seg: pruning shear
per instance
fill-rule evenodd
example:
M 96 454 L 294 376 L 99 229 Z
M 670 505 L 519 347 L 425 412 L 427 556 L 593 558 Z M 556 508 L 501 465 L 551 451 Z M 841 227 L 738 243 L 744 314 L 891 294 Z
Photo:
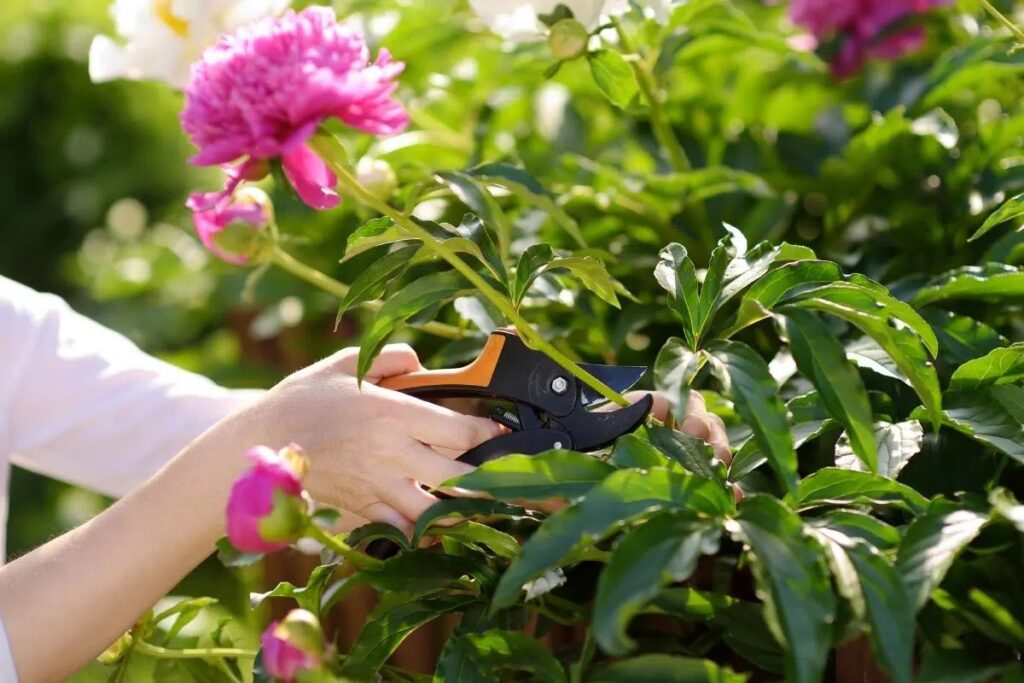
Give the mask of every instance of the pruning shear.
M 608 411 L 591 410 L 604 400 L 600 394 L 580 381 L 541 352 L 529 349 L 513 330 L 501 329 L 491 333 L 479 357 L 464 368 L 416 372 L 385 379 L 380 386 L 425 399 L 476 397 L 500 401 L 490 417 L 511 430 L 466 452 L 458 460 L 477 466 L 501 456 L 514 453 L 532 455 L 553 449 L 567 449 L 589 452 L 611 445 L 619 436 L 633 431 L 641 425 L 652 408 L 653 398 L 647 396 L 625 408 Z M 647 367 L 584 364 L 579 366 L 617 392 L 624 392 L 636 384 L 646 372 Z

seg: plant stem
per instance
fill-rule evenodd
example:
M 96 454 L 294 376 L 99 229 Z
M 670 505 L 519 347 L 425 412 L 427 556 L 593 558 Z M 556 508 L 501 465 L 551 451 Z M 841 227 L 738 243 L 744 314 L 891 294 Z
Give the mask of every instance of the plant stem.
M 543 352 L 568 372 L 609 400 L 624 408 L 630 403 L 620 394 L 609 388 L 562 353 L 536 332 L 527 320 L 523 318 L 513 305 L 442 241 L 438 241 L 427 231 L 410 218 L 376 197 L 362 186 L 349 170 L 326 153 L 325 157 L 345 189 L 362 202 L 386 216 L 412 236 L 422 241 L 430 249 L 444 259 L 507 317 L 528 345 Z
M 360 552 L 347 545 L 311 521 L 304 535 L 318 541 L 328 548 L 352 563 L 358 569 L 374 569 L 380 567 L 383 563 L 382 561 Z
M 156 658 L 165 659 L 195 659 L 215 657 L 226 658 L 237 658 L 241 657 L 250 658 L 256 656 L 256 651 L 234 648 L 200 648 L 170 649 L 158 646 L 142 641 L 138 641 L 133 646 L 133 650 L 139 653 Z
M 667 155 L 673 169 L 679 172 L 692 170 L 692 165 L 684 149 L 675 134 L 665 109 L 662 95 L 650 66 L 642 57 L 622 23 L 619 17 L 613 16 L 611 20 L 619 37 L 620 42 L 625 52 L 638 56 L 631 62 L 640 88 L 648 104 L 650 111 L 650 121 L 656 138 Z
M 1011 31 L 1020 43 L 1024 44 L 1024 31 L 1011 20 L 991 4 L 990 0 L 979 0 L 982 7 L 1000 23 Z
M 337 297 L 343 299 L 349 291 L 350 287 L 303 263 L 276 245 L 270 251 L 269 257 L 270 261 L 288 272 L 324 291 Z M 440 337 L 455 340 L 461 339 L 466 336 L 460 328 L 435 321 L 431 321 L 419 327 L 424 331 Z M 371 301 L 363 304 L 375 312 L 384 304 L 379 301 Z
M 650 64 L 640 53 L 638 48 L 626 30 L 619 17 L 612 15 L 611 20 L 623 50 L 636 57 L 631 62 L 640 89 L 649 107 L 649 120 L 656 139 L 666 155 L 671 166 L 676 172 L 683 173 L 693 170 L 692 164 L 681 143 L 676 135 L 664 106 L 664 95 Z M 703 204 L 698 202 L 690 205 L 690 211 L 705 247 L 710 250 L 715 245 L 715 237 L 711 229 L 708 216 Z

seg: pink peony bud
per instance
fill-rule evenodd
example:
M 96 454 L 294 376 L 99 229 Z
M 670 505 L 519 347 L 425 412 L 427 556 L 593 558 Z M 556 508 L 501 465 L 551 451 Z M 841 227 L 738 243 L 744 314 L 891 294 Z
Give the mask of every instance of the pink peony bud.
M 215 193 L 193 194 L 186 204 L 193 212 L 193 221 L 198 235 L 205 247 L 224 261 L 238 265 L 244 264 L 259 256 L 260 251 L 268 244 L 262 230 L 271 222 L 273 210 L 269 197 L 260 189 L 247 186 L 229 195 L 219 192 Z
M 307 505 L 302 496 L 303 489 L 301 482 L 306 462 L 299 448 L 292 446 L 277 452 L 265 446 L 256 446 L 245 455 L 256 464 L 234 481 L 226 508 L 227 536 L 232 545 L 245 552 L 271 553 L 284 549 L 300 537 L 308 522 Z
M 264 667 L 270 676 L 285 683 L 291 683 L 301 674 L 318 670 L 322 667 L 324 648 L 323 634 L 316 616 L 304 609 L 293 609 L 283 621 L 271 623 L 261 636 L 262 651 Z

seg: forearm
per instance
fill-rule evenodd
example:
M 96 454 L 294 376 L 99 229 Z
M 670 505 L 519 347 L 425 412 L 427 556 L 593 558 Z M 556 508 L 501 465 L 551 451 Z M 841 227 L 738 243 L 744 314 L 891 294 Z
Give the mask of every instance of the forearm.
M 251 436 L 246 412 L 228 418 L 196 440 L 148 482 L 92 520 L 0 569 L 0 616 L 5 624 L 20 677 L 24 681 L 61 680 L 101 652 L 210 553 L 216 540 L 223 532 L 223 509 L 232 480 L 245 466 L 242 454 Z

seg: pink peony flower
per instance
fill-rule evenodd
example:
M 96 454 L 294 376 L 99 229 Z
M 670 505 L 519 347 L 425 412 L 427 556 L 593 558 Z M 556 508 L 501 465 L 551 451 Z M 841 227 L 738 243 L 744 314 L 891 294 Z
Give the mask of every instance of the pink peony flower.
M 228 540 L 237 548 L 245 552 L 271 553 L 286 548 L 300 536 L 305 525 L 305 502 L 302 498 L 303 455 L 297 447 L 289 447 L 278 453 L 265 446 L 256 446 L 245 455 L 255 464 L 233 483 L 226 509 L 226 524 Z
M 813 36 L 812 46 L 837 38 L 840 45 L 829 61 L 833 75 L 840 79 L 851 76 L 859 70 L 865 61 L 871 58 L 896 59 L 920 47 L 926 35 L 921 25 L 910 25 L 900 28 L 893 28 L 912 15 L 924 13 L 934 8 L 950 4 L 952 0 L 794 0 L 790 7 L 790 17 L 795 23 L 808 29 Z
M 312 208 L 323 209 L 337 205 L 336 177 L 306 143 L 323 121 L 334 116 L 351 127 L 379 136 L 399 132 L 409 123 L 406 111 L 392 96 L 404 64 L 392 61 L 387 50 L 381 50 L 376 61 L 371 63 L 367 44 L 356 28 L 337 22 L 333 9 L 313 5 L 299 13 L 290 12 L 279 18 L 266 18 L 222 39 L 195 64 L 185 92 L 186 100 L 181 119 L 184 130 L 199 151 L 190 161 L 201 166 L 240 163 L 229 176 L 229 186 L 266 160 L 280 158 L 286 175 L 300 196 Z
M 258 234 L 270 221 L 270 199 L 258 188 L 246 187 L 233 197 L 222 192 L 192 194 L 186 204 L 193 212 L 193 220 L 198 236 L 207 249 L 226 262 L 238 265 L 248 262 L 258 247 Z
M 292 683 L 297 675 L 303 672 L 316 670 L 322 666 L 323 647 L 323 638 L 321 628 L 317 619 L 311 612 L 301 609 L 295 609 L 290 612 L 282 622 L 272 622 L 261 636 L 261 641 L 264 667 L 270 676 L 285 683 Z

